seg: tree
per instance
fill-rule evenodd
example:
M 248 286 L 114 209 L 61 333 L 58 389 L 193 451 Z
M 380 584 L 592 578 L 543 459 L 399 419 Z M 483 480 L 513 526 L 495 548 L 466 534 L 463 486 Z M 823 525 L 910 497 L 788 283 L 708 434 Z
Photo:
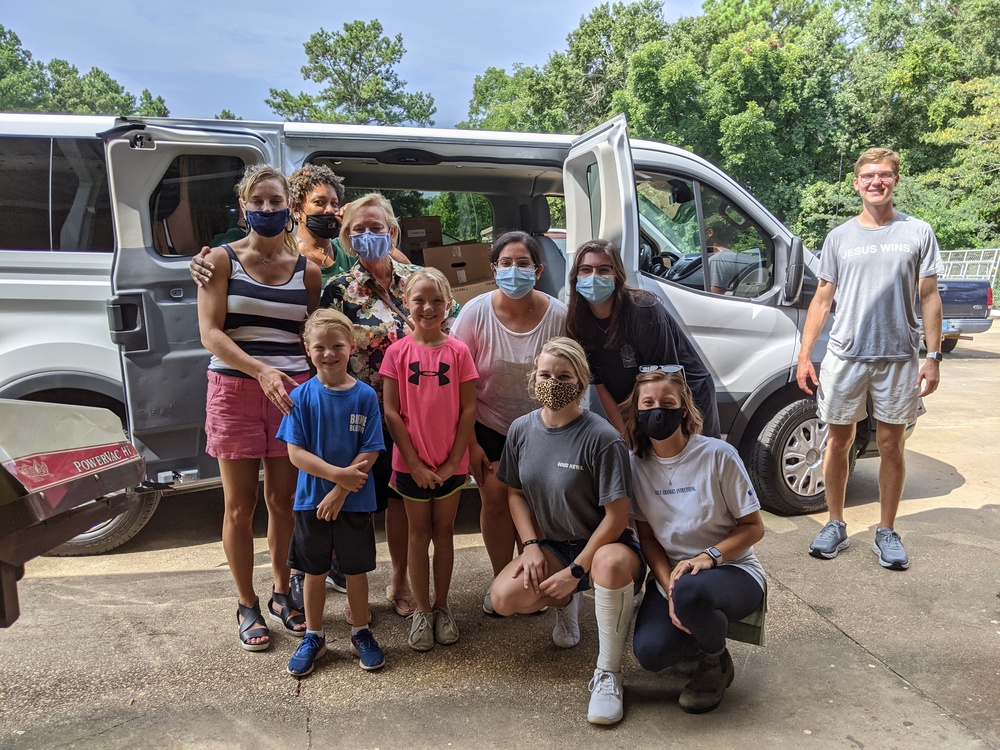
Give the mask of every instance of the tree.
M 343 32 L 328 32 L 321 28 L 304 45 L 308 62 L 301 70 L 304 79 L 325 85 L 316 96 L 302 92 L 295 96 L 287 90 L 271 89 L 269 98 L 264 101 L 274 112 L 288 120 L 387 125 L 413 124 L 427 126 L 433 124 L 432 117 L 436 110 L 431 95 L 421 92 L 407 92 L 406 81 L 401 80 L 395 70 L 405 53 L 401 33 L 392 38 L 383 35 L 383 28 L 377 20 L 366 23 L 359 20 L 344 24 Z
M 242 120 L 243 118 L 237 115 L 231 111 L 227 109 L 223 109 L 219 114 L 214 115 L 214 119 L 225 120 Z
M 0 26 L 0 110 L 85 114 L 142 115 L 167 117 L 170 113 L 162 96 L 153 97 L 147 89 L 142 92 L 139 101 L 107 73 L 96 67 L 82 75 L 76 67 L 65 60 L 53 59 L 47 64 L 34 61 L 30 52 L 24 50 L 16 34 Z
M 17 35 L 0 24 L 0 111 L 37 111 L 44 106 L 47 96 L 44 64 L 34 60 L 30 52 L 23 48 Z

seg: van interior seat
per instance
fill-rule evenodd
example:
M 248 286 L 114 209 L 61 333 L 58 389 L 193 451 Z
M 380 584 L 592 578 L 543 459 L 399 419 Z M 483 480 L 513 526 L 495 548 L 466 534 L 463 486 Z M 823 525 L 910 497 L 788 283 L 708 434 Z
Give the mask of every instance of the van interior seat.
M 559 298 L 565 285 L 566 269 L 566 257 L 553 240 L 545 234 L 551 227 L 551 215 L 549 206 L 546 196 L 542 195 L 532 196 L 528 211 L 528 225 L 526 229 L 539 243 L 542 252 L 541 256 L 542 262 L 545 267 L 541 278 L 537 283 L 536 288 L 554 297 Z

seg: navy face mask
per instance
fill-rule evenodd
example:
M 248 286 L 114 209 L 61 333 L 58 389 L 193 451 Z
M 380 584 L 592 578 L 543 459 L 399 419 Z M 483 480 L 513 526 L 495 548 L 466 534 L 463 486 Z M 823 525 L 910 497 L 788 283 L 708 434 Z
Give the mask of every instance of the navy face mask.
M 684 408 L 655 408 L 637 411 L 637 420 L 639 429 L 653 440 L 664 440 L 672 436 L 680 426 L 684 416 Z
M 246 222 L 250 230 L 263 237 L 274 237 L 281 233 L 288 225 L 290 217 L 290 211 L 287 207 L 276 211 L 259 211 L 245 210 L 245 216 Z

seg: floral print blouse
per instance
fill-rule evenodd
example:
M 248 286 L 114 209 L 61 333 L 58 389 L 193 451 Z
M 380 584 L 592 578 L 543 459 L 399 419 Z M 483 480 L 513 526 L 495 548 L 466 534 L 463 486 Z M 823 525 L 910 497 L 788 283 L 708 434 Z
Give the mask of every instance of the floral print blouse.
M 405 324 L 402 290 L 408 276 L 420 266 L 392 261 L 392 280 L 386 292 L 394 306 L 389 306 L 375 290 L 377 281 L 358 261 L 348 271 L 330 279 L 324 290 L 320 306 L 341 310 L 354 325 L 356 350 L 350 361 L 350 371 L 353 376 L 373 387 L 382 406 L 382 384 L 379 372 L 386 350 L 393 342 L 410 332 Z M 458 313 L 460 305 L 454 300 L 444 327 L 449 327 Z

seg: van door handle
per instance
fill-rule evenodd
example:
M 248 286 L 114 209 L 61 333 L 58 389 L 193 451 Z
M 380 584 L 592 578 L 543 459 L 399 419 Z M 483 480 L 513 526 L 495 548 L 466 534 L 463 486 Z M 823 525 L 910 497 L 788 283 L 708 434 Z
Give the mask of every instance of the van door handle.
M 143 298 L 141 294 L 120 294 L 108 299 L 106 304 L 111 338 L 113 343 L 123 348 L 125 352 L 148 351 L 148 339 L 143 317 Z

